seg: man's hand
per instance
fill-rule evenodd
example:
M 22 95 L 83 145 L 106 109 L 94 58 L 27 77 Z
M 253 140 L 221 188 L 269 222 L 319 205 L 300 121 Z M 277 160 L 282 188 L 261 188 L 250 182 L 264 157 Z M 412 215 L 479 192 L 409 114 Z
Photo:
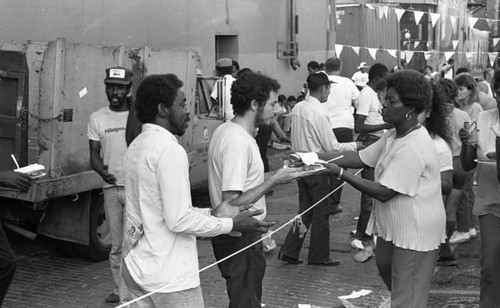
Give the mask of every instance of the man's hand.
M 246 233 L 266 233 L 269 229 L 271 227 L 276 223 L 272 222 L 262 221 L 256 219 L 251 216 L 259 215 L 263 213 L 263 210 L 257 210 L 255 211 L 250 211 L 240 212 L 237 216 L 233 218 L 233 227 L 232 231 L 236 231 Z
M 108 167 L 107 165 L 103 165 L 101 172 L 99 173 L 105 182 L 109 184 L 115 184 L 117 180 L 115 176 L 112 174 L 108 173 Z
M 22 191 L 26 191 L 31 187 L 32 181 L 31 177 L 26 174 L 21 173 L 13 171 L 3 171 L 5 172 L 0 172 L 0 183 L 4 186 L 20 189 Z
M 272 177 L 276 184 L 282 184 L 287 183 L 302 177 L 309 175 L 305 173 L 303 167 L 296 167 L 292 168 L 288 167 L 289 168 L 282 168 L 277 170 L 272 176 Z
M 463 128 L 462 127 L 459 131 L 459 136 L 462 143 L 467 144 L 469 143 L 469 138 L 470 140 L 471 135 L 468 131 L 467 129 Z
M 216 217 L 225 218 L 232 218 L 236 217 L 239 213 L 248 209 L 254 205 L 250 203 L 250 204 L 247 205 L 237 206 L 232 205 L 231 203 L 239 198 L 240 194 L 235 194 L 230 198 L 225 200 L 221 203 L 215 208 L 211 211 L 211 214 Z

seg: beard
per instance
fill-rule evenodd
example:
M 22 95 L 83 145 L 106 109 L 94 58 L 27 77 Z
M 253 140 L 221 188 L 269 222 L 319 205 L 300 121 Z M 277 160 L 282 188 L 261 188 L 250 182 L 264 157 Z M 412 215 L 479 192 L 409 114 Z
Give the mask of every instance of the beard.
M 256 115 L 255 122 L 255 126 L 257 127 L 263 125 L 270 125 L 274 117 L 266 118 L 264 118 L 263 109 L 264 108 L 260 109 Z

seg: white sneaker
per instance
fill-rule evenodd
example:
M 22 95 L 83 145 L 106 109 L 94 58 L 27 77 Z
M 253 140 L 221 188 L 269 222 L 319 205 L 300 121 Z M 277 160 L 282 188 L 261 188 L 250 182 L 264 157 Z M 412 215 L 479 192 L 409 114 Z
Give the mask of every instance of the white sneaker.
M 356 239 L 351 242 L 351 245 L 353 248 L 361 250 L 365 248 L 363 244 L 360 240 Z
M 477 233 L 475 228 L 470 228 L 468 234 L 469 232 L 469 237 L 471 238 L 475 238 L 477 237 Z
M 456 244 L 465 242 L 470 240 L 470 237 L 469 232 L 461 232 L 455 231 L 452 235 L 449 241 L 450 244 Z

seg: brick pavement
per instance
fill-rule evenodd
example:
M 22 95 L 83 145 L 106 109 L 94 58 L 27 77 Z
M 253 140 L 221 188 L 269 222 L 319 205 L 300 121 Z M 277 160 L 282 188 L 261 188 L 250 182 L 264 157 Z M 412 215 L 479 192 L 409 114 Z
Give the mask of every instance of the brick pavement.
M 357 215 L 359 198 L 359 193 L 351 187 L 345 186 L 342 199 L 344 212 L 331 217 L 331 257 L 342 261 L 341 266 L 330 268 L 317 267 L 304 264 L 296 266 L 284 264 L 276 259 L 277 249 L 267 254 L 267 268 L 264 284 L 263 303 L 268 307 L 295 307 L 299 304 L 311 304 L 315 307 L 343 307 L 337 296 L 350 294 L 354 290 L 368 289 L 373 291 L 371 295 L 350 301 L 358 307 L 373 307 L 389 294 L 377 274 L 374 259 L 362 264 L 354 262 L 352 258 L 355 252 L 350 246 L 349 231 L 355 228 L 356 222 L 353 218 Z M 18 256 L 18 269 L 4 304 L 6 308 L 29 307 L 113 307 L 102 300 L 112 291 L 111 276 L 108 262 L 94 263 L 79 259 L 63 257 L 43 242 L 32 242 L 13 236 L 15 250 Z M 459 257 L 459 268 L 442 268 L 435 275 L 428 307 L 478 307 L 478 297 L 479 275 L 478 263 L 479 240 L 476 239 L 458 246 L 456 253 Z M 268 219 L 277 222 L 277 226 L 283 224 L 293 217 L 297 210 L 297 184 L 288 184 L 275 188 L 273 196 L 268 197 Z M 225 284 L 216 266 L 201 273 L 201 278 L 206 307 L 227 307 L 227 296 L 225 290 Z M 201 269 L 214 262 L 210 241 L 201 238 L 198 242 Z M 283 243 L 288 227 L 273 236 L 279 246 Z M 271 163 L 279 163 L 280 156 L 271 150 Z M 308 243 L 307 239 L 300 257 L 306 259 Z

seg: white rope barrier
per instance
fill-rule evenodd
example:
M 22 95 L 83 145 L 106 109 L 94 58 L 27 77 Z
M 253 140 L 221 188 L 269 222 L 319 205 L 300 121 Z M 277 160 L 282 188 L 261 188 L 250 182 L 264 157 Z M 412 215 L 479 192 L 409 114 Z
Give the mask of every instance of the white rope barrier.
M 331 195 L 344 186 L 347 183 L 345 182 L 336 188 L 303 212 L 295 216 L 290 220 L 284 224 L 273 231 L 269 233 L 255 242 L 239 250 L 224 258 L 201 269 L 186 276 L 148 293 L 130 301 L 115 307 L 118 308 L 122 308 L 127 307 L 131 304 L 141 300 L 154 294 L 160 292 L 164 289 L 169 287 L 186 279 L 202 272 L 244 251 L 256 244 L 271 236 L 282 229 L 286 226 L 294 222 L 304 214 L 308 212 Z M 358 175 L 363 169 L 359 169 L 354 175 Z M 329 162 L 338 158 L 328 161 Z

